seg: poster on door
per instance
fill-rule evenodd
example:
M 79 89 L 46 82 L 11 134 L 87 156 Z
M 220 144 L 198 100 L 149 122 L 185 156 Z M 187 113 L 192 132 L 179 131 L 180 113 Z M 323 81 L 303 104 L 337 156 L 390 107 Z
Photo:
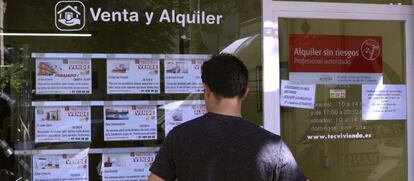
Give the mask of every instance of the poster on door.
M 206 105 L 199 104 L 201 105 L 182 105 L 178 107 L 174 108 L 167 108 L 165 111 L 165 135 L 167 135 L 174 127 L 179 125 L 183 123 L 201 116 L 208 112 L 205 106 Z
M 35 107 L 35 143 L 61 142 L 86 142 L 91 141 L 91 126 L 90 107 Z
M 104 107 L 104 141 L 110 141 L 135 140 L 157 140 L 157 110 L 156 106 L 151 106 L 108 106 Z
M 362 120 L 407 120 L 406 101 L 406 85 L 362 85 Z
M 92 67 L 90 59 L 36 59 L 36 94 L 92 94 L 92 86 L 91 69 Z
M 165 93 L 169 94 L 170 93 L 203 93 L 203 87 L 201 77 L 201 67 L 204 61 L 203 59 L 165 59 L 165 69 L 164 73 L 165 77 Z
M 85 181 L 89 181 L 89 171 L 88 164 L 89 162 L 87 153 L 81 153 L 74 155 L 67 154 L 61 155 L 33 155 L 32 159 L 33 169 L 33 181 L 59 180 Z
M 382 82 L 383 63 L 382 62 L 382 36 L 356 36 L 334 35 L 309 35 L 289 34 L 289 78 L 290 82 L 298 84 L 377 84 Z
M 102 154 L 102 177 L 103 181 L 110 181 L 131 180 L 147 180 L 150 174 L 149 169 L 155 159 L 156 154 L 152 152 L 134 152 L 130 153 L 122 153 L 106 154 Z
M 110 94 L 156 94 L 160 93 L 160 69 L 159 60 L 147 59 L 107 59 L 107 93 Z

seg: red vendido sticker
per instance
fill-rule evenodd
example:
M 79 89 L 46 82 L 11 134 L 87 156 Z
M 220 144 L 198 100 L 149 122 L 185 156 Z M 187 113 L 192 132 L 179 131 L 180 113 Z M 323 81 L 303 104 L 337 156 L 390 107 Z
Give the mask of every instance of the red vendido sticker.
M 347 73 L 382 73 L 382 38 L 379 36 L 360 36 L 316 35 L 305 35 L 291 34 L 289 37 L 289 72 L 324 72 Z

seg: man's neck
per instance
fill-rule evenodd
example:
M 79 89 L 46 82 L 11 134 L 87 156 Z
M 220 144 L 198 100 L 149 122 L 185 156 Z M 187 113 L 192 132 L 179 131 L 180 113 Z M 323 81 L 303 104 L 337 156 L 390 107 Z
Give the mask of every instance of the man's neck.
M 215 99 L 215 100 L 208 103 L 207 107 L 208 111 L 213 113 L 232 116 L 241 117 L 241 100 L 237 98 L 221 98 L 219 99 Z

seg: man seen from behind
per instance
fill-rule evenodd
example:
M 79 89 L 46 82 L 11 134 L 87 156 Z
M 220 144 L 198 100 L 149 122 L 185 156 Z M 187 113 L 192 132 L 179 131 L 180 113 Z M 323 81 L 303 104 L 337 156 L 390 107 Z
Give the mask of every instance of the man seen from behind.
M 305 181 L 306 179 L 301 172 L 291 152 L 279 136 L 267 131 L 252 123 L 242 118 L 241 113 L 242 102 L 248 94 L 248 71 L 245 65 L 235 56 L 228 54 L 221 54 L 213 56 L 202 65 L 202 79 L 204 87 L 204 97 L 208 113 L 200 117 L 177 126 L 167 135 L 153 164 L 150 169 L 151 173 L 149 181 L 249 181 Z

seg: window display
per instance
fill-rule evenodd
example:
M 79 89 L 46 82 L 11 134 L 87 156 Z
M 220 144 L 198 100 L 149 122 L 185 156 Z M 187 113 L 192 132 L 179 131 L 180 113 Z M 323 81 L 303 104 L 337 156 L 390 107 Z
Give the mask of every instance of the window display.
M 169 130 L 175 126 L 205 113 L 201 75 L 201 66 L 212 54 L 216 54 L 236 40 L 247 36 L 255 37 L 254 44 L 245 44 L 241 49 L 248 48 L 255 53 L 241 58 L 252 63 L 251 67 L 261 66 L 260 51 L 260 2 L 256 1 L 242 2 L 233 0 L 201 2 L 182 0 L 172 2 L 159 0 L 139 1 L 132 0 L 120 1 L 81 0 L 71 1 L 58 1 L 0 0 L 0 5 L 6 10 L 1 13 L 3 31 L 9 33 L 24 32 L 25 36 L 1 36 L 2 46 L 5 53 L 0 57 L 0 70 L 2 67 L 3 55 L 5 64 L 17 64 L 13 68 L 21 68 L 21 75 L 13 75 L 12 92 L 3 87 L 3 79 L 0 75 L 0 96 L 5 91 L 15 103 L 5 124 L 0 124 L 7 132 L 1 127 L 0 139 L 7 139 L 9 145 L 15 149 L 12 165 L 8 166 L 0 161 L 0 169 L 5 168 L 15 171 L 16 179 L 29 180 L 55 179 L 96 180 L 146 179 L 148 173 L 148 168 Z M 256 124 L 263 125 L 262 114 L 257 107 L 260 92 L 252 92 L 244 108 L 246 116 L 254 118 Z M 38 161 L 50 159 L 59 160 L 59 169 L 65 168 L 66 172 L 56 169 L 54 162 L 47 172 L 34 166 Z M 72 157 L 86 158 L 86 167 L 65 166 L 60 162 L 67 161 L 65 155 Z M 171 120 L 172 110 L 183 113 L 180 121 L 178 115 L 174 115 L 175 121 Z M 259 80 L 260 74 L 254 75 L 251 80 Z M 256 90 L 256 82 L 252 82 L 252 90 Z M 1 2 L 8 3 L 4 7 Z
M 160 121 L 164 122 L 165 136 L 175 126 L 200 116 L 207 112 L 202 100 L 180 100 L 176 101 L 154 100 L 91 100 L 89 101 L 37 101 L 32 103 L 35 108 L 35 117 L 36 123 L 35 143 L 57 143 L 94 142 L 91 137 L 95 124 L 91 124 L 91 117 L 103 120 L 103 141 L 117 143 L 121 141 L 158 141 L 158 125 Z M 66 57 L 71 57 L 69 69 L 80 69 L 87 70 L 89 77 L 95 69 L 91 68 L 91 61 L 98 61 L 99 58 L 117 57 L 119 58 L 103 59 L 106 63 L 107 83 L 107 94 L 160 94 L 160 81 L 166 82 L 166 93 L 202 93 L 201 73 L 200 69 L 202 64 L 209 56 L 205 55 L 124 54 L 86 54 L 82 53 L 60 54 L 33 53 L 33 58 L 39 57 L 36 62 L 37 67 L 42 67 L 42 72 L 49 58 L 59 58 L 54 61 L 66 63 Z M 135 179 L 143 179 L 149 176 L 149 168 L 155 157 L 155 152 L 141 153 L 130 153 L 102 154 L 102 172 L 104 180 Z M 59 161 L 60 156 L 33 157 L 36 163 L 43 159 Z M 60 79 L 49 79 L 49 85 L 67 84 Z M 72 64 L 74 62 L 81 63 L 86 61 L 74 57 L 91 57 L 84 66 Z M 164 67 L 165 79 L 160 79 L 160 66 Z M 36 78 L 37 82 L 47 73 L 37 73 Z M 94 115 L 96 108 L 102 108 L 102 115 Z M 46 74 L 51 75 L 59 74 L 53 71 Z M 164 112 L 164 116 L 159 116 L 158 111 Z M 86 178 L 72 178 L 79 181 Z M 52 167 L 58 169 L 60 164 Z M 61 171 L 55 173 L 57 178 Z M 80 76 L 73 74 L 75 78 Z M 163 59 L 168 56 L 169 60 Z

